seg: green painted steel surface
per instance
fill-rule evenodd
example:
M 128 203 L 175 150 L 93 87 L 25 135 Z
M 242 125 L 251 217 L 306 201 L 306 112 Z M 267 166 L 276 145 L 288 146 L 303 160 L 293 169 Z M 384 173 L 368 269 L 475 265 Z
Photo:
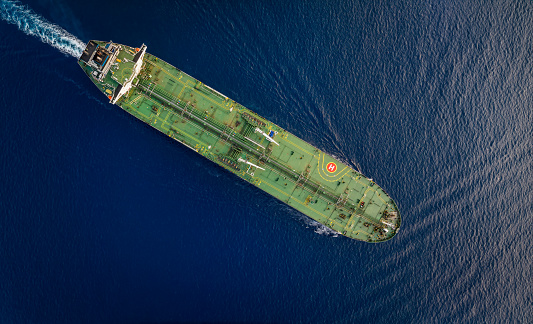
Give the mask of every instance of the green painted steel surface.
M 113 101 L 117 96 L 118 90 L 128 82 L 132 82 L 132 87 L 116 101 L 117 105 L 129 113 L 247 181 L 324 225 L 348 237 L 368 242 L 382 242 L 391 238 L 399 231 L 401 220 L 397 206 L 384 190 L 362 174 L 225 96 L 158 58 L 146 53 L 139 63 L 140 72 L 135 76 L 135 58 L 144 50 L 106 42 L 90 41 L 115 52 L 99 52 L 100 56 L 110 56 L 101 67 L 88 59 L 89 52 L 78 61 L 80 65 L 98 88 Z

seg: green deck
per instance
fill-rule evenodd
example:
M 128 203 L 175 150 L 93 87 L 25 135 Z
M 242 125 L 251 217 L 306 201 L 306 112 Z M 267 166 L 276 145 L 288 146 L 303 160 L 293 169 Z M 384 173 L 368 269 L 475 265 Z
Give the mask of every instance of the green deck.
M 169 64 L 146 52 L 142 64 L 142 69 L 133 81 L 133 87 L 115 103 L 122 109 L 223 167 L 315 220 L 350 238 L 370 242 L 381 242 L 390 239 L 398 232 L 401 221 L 397 206 L 384 190 L 362 174 L 214 90 Z M 117 87 L 131 77 L 134 69 L 132 61 L 136 52 L 134 48 L 120 45 L 120 53 L 101 83 L 92 76 L 93 68 L 80 59 L 79 63 L 99 89 L 108 96 L 113 96 Z M 280 145 L 268 141 L 265 135 L 254 131 L 258 128 L 267 135 L 274 131 L 273 139 Z M 333 172 L 328 171 L 327 167 L 332 161 L 337 167 Z M 94 41 L 101 46 L 106 46 L 106 42 Z

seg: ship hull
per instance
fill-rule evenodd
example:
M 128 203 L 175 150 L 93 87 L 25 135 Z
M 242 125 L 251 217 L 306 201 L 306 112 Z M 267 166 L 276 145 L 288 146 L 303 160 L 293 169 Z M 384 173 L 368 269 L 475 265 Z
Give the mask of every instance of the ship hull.
M 146 47 L 134 48 L 108 42 L 90 41 L 78 63 L 97 87 L 115 104 L 132 115 L 180 143 L 322 224 L 343 235 L 353 239 L 369 242 L 381 242 L 389 240 L 398 232 L 401 222 L 399 211 L 395 203 L 384 190 L 361 173 L 213 89 L 166 62 L 146 52 Z

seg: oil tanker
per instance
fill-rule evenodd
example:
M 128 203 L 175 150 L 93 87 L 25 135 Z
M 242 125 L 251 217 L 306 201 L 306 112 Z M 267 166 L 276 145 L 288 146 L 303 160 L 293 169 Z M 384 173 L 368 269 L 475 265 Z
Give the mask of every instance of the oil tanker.
M 313 146 L 168 63 L 146 52 L 146 44 L 136 48 L 110 42 L 90 40 L 87 44 L 78 62 L 89 78 L 110 101 L 135 117 L 248 182 L 259 188 L 334 231 L 352 239 L 374 243 L 387 241 L 396 235 L 400 229 L 401 219 L 398 207 L 388 194 L 372 180 L 328 154 Z

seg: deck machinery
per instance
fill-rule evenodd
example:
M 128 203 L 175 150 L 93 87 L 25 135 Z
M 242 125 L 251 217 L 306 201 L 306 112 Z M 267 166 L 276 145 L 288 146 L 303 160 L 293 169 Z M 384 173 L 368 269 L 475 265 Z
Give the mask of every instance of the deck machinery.
M 114 103 L 127 112 L 198 153 L 320 223 L 347 237 L 368 242 L 382 242 L 390 239 L 398 232 L 401 222 L 399 211 L 395 203 L 384 190 L 362 174 L 269 121 L 164 61 L 146 52 L 146 45 L 136 48 L 110 42 L 90 41 L 79 59 L 78 63 L 96 86 Z

